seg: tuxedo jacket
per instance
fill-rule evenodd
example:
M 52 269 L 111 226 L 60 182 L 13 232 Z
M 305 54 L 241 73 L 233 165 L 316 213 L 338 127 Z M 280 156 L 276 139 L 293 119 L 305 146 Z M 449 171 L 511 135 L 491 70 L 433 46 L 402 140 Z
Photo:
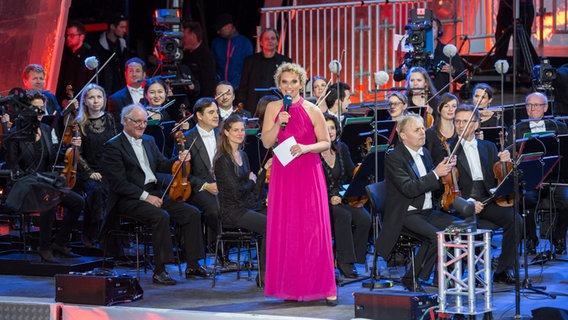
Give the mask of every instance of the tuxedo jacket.
M 378 243 L 378 249 L 382 257 L 386 258 L 389 256 L 400 234 L 410 205 L 420 210 L 423 206 L 425 199 L 425 193 L 429 192 L 433 192 L 441 188 L 441 184 L 432 169 L 434 168 L 429 151 L 423 147 L 424 154 L 422 158 L 425 167 L 428 173 L 424 176 L 420 178 L 414 159 L 403 143 L 399 143 L 394 149 L 388 151 L 385 156 L 385 177 L 387 193 L 386 198 L 386 203 L 383 216 L 383 223 Z
M 188 177 L 193 191 L 198 192 L 204 183 L 211 183 L 215 182 L 211 165 L 213 159 L 210 159 L 205 145 L 198 131 L 197 126 L 196 126 L 189 130 L 185 134 L 185 149 L 188 149 L 193 142 L 193 145 L 190 151 L 191 157 L 191 172 Z M 216 127 L 214 130 L 216 142 L 218 142 L 218 130 Z
M 498 151 L 496 145 L 491 141 L 475 139 L 477 140 L 477 148 L 479 155 L 483 177 L 483 183 L 487 193 L 490 194 L 489 190 L 497 186 L 493 171 L 493 165 L 501 159 L 498 156 Z M 456 166 L 459 174 L 458 183 L 459 188 L 462 194 L 462 197 L 466 199 L 470 198 L 473 186 L 473 179 L 468 160 L 461 145 L 456 152 L 457 158 L 457 162 Z M 453 151 L 458 139 L 455 137 L 451 144 Z M 480 201 L 485 199 L 475 199 Z
M 122 109 L 126 106 L 134 103 L 127 86 L 119 90 L 110 96 L 109 96 L 107 104 L 108 112 L 112 114 L 115 120 L 117 127 L 121 127 L 120 123 L 120 116 Z
M 566 124 L 560 121 L 556 121 L 551 119 L 545 119 L 545 131 L 553 131 L 557 134 L 568 134 L 568 129 Z M 529 120 L 524 122 L 520 122 L 516 124 L 516 136 L 515 140 L 519 139 L 523 137 L 525 133 L 531 132 L 530 124 Z M 507 146 L 511 145 L 514 141 L 513 140 L 513 126 L 509 126 L 506 143 Z
M 108 179 L 110 188 L 109 197 L 109 212 L 112 212 L 115 206 L 118 201 L 132 201 L 139 200 L 144 190 L 145 175 L 133 149 L 124 132 L 122 132 L 105 143 L 105 149 L 103 162 L 104 176 Z M 146 135 L 142 135 L 142 143 L 147 155 L 151 170 L 155 173 L 160 172 L 167 173 L 171 173 L 171 168 L 176 159 L 167 159 L 159 150 L 153 137 Z

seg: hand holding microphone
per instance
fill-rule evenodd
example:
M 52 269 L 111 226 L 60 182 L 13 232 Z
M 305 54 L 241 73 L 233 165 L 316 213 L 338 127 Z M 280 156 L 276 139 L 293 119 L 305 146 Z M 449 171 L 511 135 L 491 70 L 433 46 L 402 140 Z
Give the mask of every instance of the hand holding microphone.
M 283 98 L 284 112 L 288 113 L 290 107 L 292 103 L 292 96 L 287 94 L 286 96 L 285 94 Z M 288 122 L 282 122 L 281 125 L 282 130 L 284 131 L 286 127 L 287 123 Z

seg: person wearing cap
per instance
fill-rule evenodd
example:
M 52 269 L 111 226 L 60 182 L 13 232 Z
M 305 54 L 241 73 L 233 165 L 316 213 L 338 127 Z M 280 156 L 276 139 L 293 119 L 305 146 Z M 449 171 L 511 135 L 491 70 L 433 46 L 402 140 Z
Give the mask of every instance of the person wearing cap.
M 245 58 L 253 53 L 253 49 L 252 44 L 249 39 L 239 33 L 234 25 L 232 16 L 225 13 L 220 15 L 215 19 L 214 27 L 219 36 L 213 39 L 211 47 L 215 57 L 216 63 L 216 67 L 217 81 L 229 81 L 236 89 L 239 85 L 242 71 Z

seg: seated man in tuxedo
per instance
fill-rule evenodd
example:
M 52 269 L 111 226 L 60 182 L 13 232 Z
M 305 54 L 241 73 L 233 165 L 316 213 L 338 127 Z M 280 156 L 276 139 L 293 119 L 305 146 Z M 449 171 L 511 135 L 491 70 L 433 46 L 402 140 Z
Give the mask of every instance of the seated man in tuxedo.
M 510 155 L 508 150 L 499 153 L 494 143 L 490 141 L 475 139 L 475 132 L 479 127 L 480 114 L 476 111 L 470 124 L 467 128 L 467 122 L 474 110 L 473 105 L 462 105 L 456 109 L 454 121 L 457 135 L 461 138 L 461 145 L 456 153 L 457 157 L 457 167 L 459 174 L 458 184 L 464 199 L 473 199 L 475 203 L 475 211 L 480 219 L 487 220 L 498 226 L 503 228 L 502 250 L 497 267 L 494 274 L 493 281 L 514 284 L 514 279 L 512 271 L 519 242 L 522 222 L 521 217 L 515 213 L 512 206 L 506 207 L 499 206 L 493 199 L 484 204 L 490 197 L 490 189 L 495 188 L 497 184 L 492 170 L 494 163 L 499 161 L 504 162 L 510 161 Z M 454 138 L 452 149 L 459 139 Z
M 146 77 L 146 65 L 142 59 L 135 57 L 125 61 L 125 72 L 124 74 L 126 82 L 126 86 L 109 96 L 107 104 L 108 104 L 108 112 L 112 114 L 115 120 L 116 127 L 120 127 L 121 119 L 120 117 L 122 109 L 126 106 L 135 103 L 140 103 L 144 96 L 144 89 L 142 85 L 144 80 Z
M 526 100 L 526 108 L 529 119 L 520 122 L 516 124 L 516 136 L 513 140 L 513 126 L 509 127 L 506 146 L 512 144 L 514 140 L 523 138 L 525 133 L 553 132 L 557 134 L 567 134 L 568 130 L 566 124 L 560 121 L 543 118 L 549 107 L 547 96 L 539 92 L 534 92 L 527 95 Z M 536 247 L 538 244 L 538 238 L 536 232 L 536 225 L 534 217 L 534 212 L 537 206 L 538 200 L 543 201 L 549 201 L 539 197 L 539 191 L 535 190 L 527 190 L 525 194 L 525 204 L 529 209 L 529 213 L 525 221 L 526 225 L 527 239 L 526 248 L 530 254 L 536 253 Z M 559 214 L 557 218 L 557 223 L 552 235 L 556 253 L 559 254 L 566 254 L 566 234 L 568 226 L 568 214 Z M 568 207 L 568 200 L 566 197 L 567 188 L 559 186 L 554 191 L 554 201 L 557 213 L 564 213 Z M 553 156 L 553 154 L 547 154 L 544 156 Z M 547 191 L 540 194 L 547 195 Z
M 351 96 L 351 90 L 350 86 L 346 83 L 342 82 L 338 82 L 333 84 L 329 86 L 326 92 L 325 105 L 328 107 L 326 112 L 331 114 L 338 118 L 341 124 L 345 123 L 346 118 L 354 117 L 350 114 L 348 114 L 348 107 L 351 103 L 350 94 Z
M 226 81 L 222 81 L 217 84 L 215 91 L 215 96 L 219 109 L 220 117 L 220 121 L 227 119 L 232 113 L 236 113 L 243 118 L 251 118 L 251 112 L 247 110 L 233 105 L 235 98 L 235 94 L 234 89 L 230 82 Z
M 423 147 L 425 140 L 424 120 L 418 115 L 410 114 L 405 116 L 398 122 L 397 131 L 401 142 L 386 154 L 385 163 L 385 179 L 387 186 L 387 197 L 382 229 L 378 241 L 378 251 L 385 260 L 390 254 L 403 228 L 421 236 L 425 242 L 420 246 L 415 262 L 417 279 L 414 279 L 412 268 L 403 276 L 402 283 L 405 288 L 411 291 L 425 291 L 419 283 L 418 279 L 428 281 L 436 261 L 437 243 L 437 232 L 444 229 L 455 221 L 456 219 L 450 215 L 433 209 L 432 193 L 441 188 L 442 184 L 440 178 L 447 175 L 456 162 L 444 160 L 434 168 L 429 151 Z
M 103 162 L 105 170 L 105 176 L 108 177 L 110 187 L 109 198 L 109 216 L 112 217 L 119 213 L 152 226 L 152 240 L 155 263 L 153 278 L 154 283 L 165 285 L 176 285 L 176 280 L 172 279 L 166 270 L 165 265 L 173 260 L 173 248 L 170 232 L 170 217 L 181 229 L 183 250 L 187 264 L 185 272 L 186 279 L 194 276 L 207 277 L 212 275 L 199 264 L 199 260 L 205 257 L 201 226 L 201 217 L 198 209 L 184 202 L 176 202 L 166 197 L 162 200 L 163 189 L 156 177 L 156 172 L 170 173 L 176 158 L 168 160 L 160 152 L 153 138 L 143 134 L 146 127 L 146 112 L 142 106 L 134 104 L 124 108 L 121 115 L 124 131 L 110 140 L 105 145 L 105 156 Z M 188 150 L 180 153 L 180 158 L 189 161 Z

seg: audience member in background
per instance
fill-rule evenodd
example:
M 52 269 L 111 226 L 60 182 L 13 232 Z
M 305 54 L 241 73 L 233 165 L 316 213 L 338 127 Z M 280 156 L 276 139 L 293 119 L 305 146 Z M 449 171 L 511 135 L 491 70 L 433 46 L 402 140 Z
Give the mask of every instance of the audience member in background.
M 341 274 L 348 278 L 358 278 L 358 273 L 354 263 L 364 264 L 366 260 L 367 246 L 371 224 L 370 214 L 364 209 L 363 204 L 356 201 L 352 204 L 346 199 L 342 197 L 343 186 L 351 182 L 354 176 L 355 166 L 350 156 L 348 146 L 337 139 L 341 133 L 337 118 L 325 112 L 324 116 L 331 141 L 331 148 L 321 152 L 320 156 L 323 166 L 326 179 L 331 216 L 335 239 L 337 266 Z
M 81 22 L 73 21 L 67 26 L 65 35 L 66 45 L 63 52 L 57 87 L 56 96 L 61 103 L 62 108 L 66 108 L 69 101 L 83 88 L 96 72 L 95 70 L 89 70 L 85 65 L 85 59 L 95 54 L 90 45 L 84 42 L 86 34 L 85 26 Z
M 100 72 L 98 78 L 98 84 L 102 86 L 108 92 L 113 94 L 125 86 L 125 82 L 123 76 L 125 69 L 124 65 L 129 55 L 129 51 L 124 38 L 128 31 L 128 19 L 124 16 L 120 14 L 114 14 L 108 22 L 107 31 L 102 33 L 93 46 L 94 52 L 99 60 L 99 68 L 111 57 L 114 52 L 114 56 Z
M 122 125 L 120 119 L 120 115 L 123 108 L 128 105 L 135 103 L 140 103 L 144 97 L 144 89 L 142 85 L 146 77 L 146 65 L 140 58 L 134 57 L 125 62 L 125 68 L 124 77 L 127 85 L 120 90 L 111 95 L 108 100 L 108 110 L 114 117 L 117 128 L 121 129 Z
M 212 40 L 211 48 L 216 60 L 216 67 L 217 81 L 229 81 L 236 89 L 239 86 L 245 58 L 253 53 L 253 48 L 250 40 L 238 32 L 233 22 L 233 18 L 230 14 L 224 13 L 217 17 L 213 26 L 219 36 Z
M 281 54 L 277 53 L 279 38 L 277 31 L 271 28 L 265 28 L 260 36 L 260 44 L 262 51 L 251 55 L 245 58 L 239 87 L 237 95 L 237 101 L 244 103 L 245 108 L 251 113 L 255 113 L 255 108 L 258 101 L 263 95 L 273 94 L 272 90 L 257 91 L 254 89 L 264 89 L 272 87 L 274 83 L 273 77 L 276 70 L 283 62 L 293 62 L 290 58 Z
M 214 93 L 217 80 L 215 73 L 216 71 L 215 57 L 211 51 L 203 41 L 203 30 L 201 24 L 198 22 L 187 22 L 184 26 L 183 49 L 184 47 L 182 64 L 189 67 L 193 75 L 200 85 L 200 92 L 199 97 L 212 97 Z M 192 107 L 195 103 L 196 99 L 190 99 L 189 104 Z

